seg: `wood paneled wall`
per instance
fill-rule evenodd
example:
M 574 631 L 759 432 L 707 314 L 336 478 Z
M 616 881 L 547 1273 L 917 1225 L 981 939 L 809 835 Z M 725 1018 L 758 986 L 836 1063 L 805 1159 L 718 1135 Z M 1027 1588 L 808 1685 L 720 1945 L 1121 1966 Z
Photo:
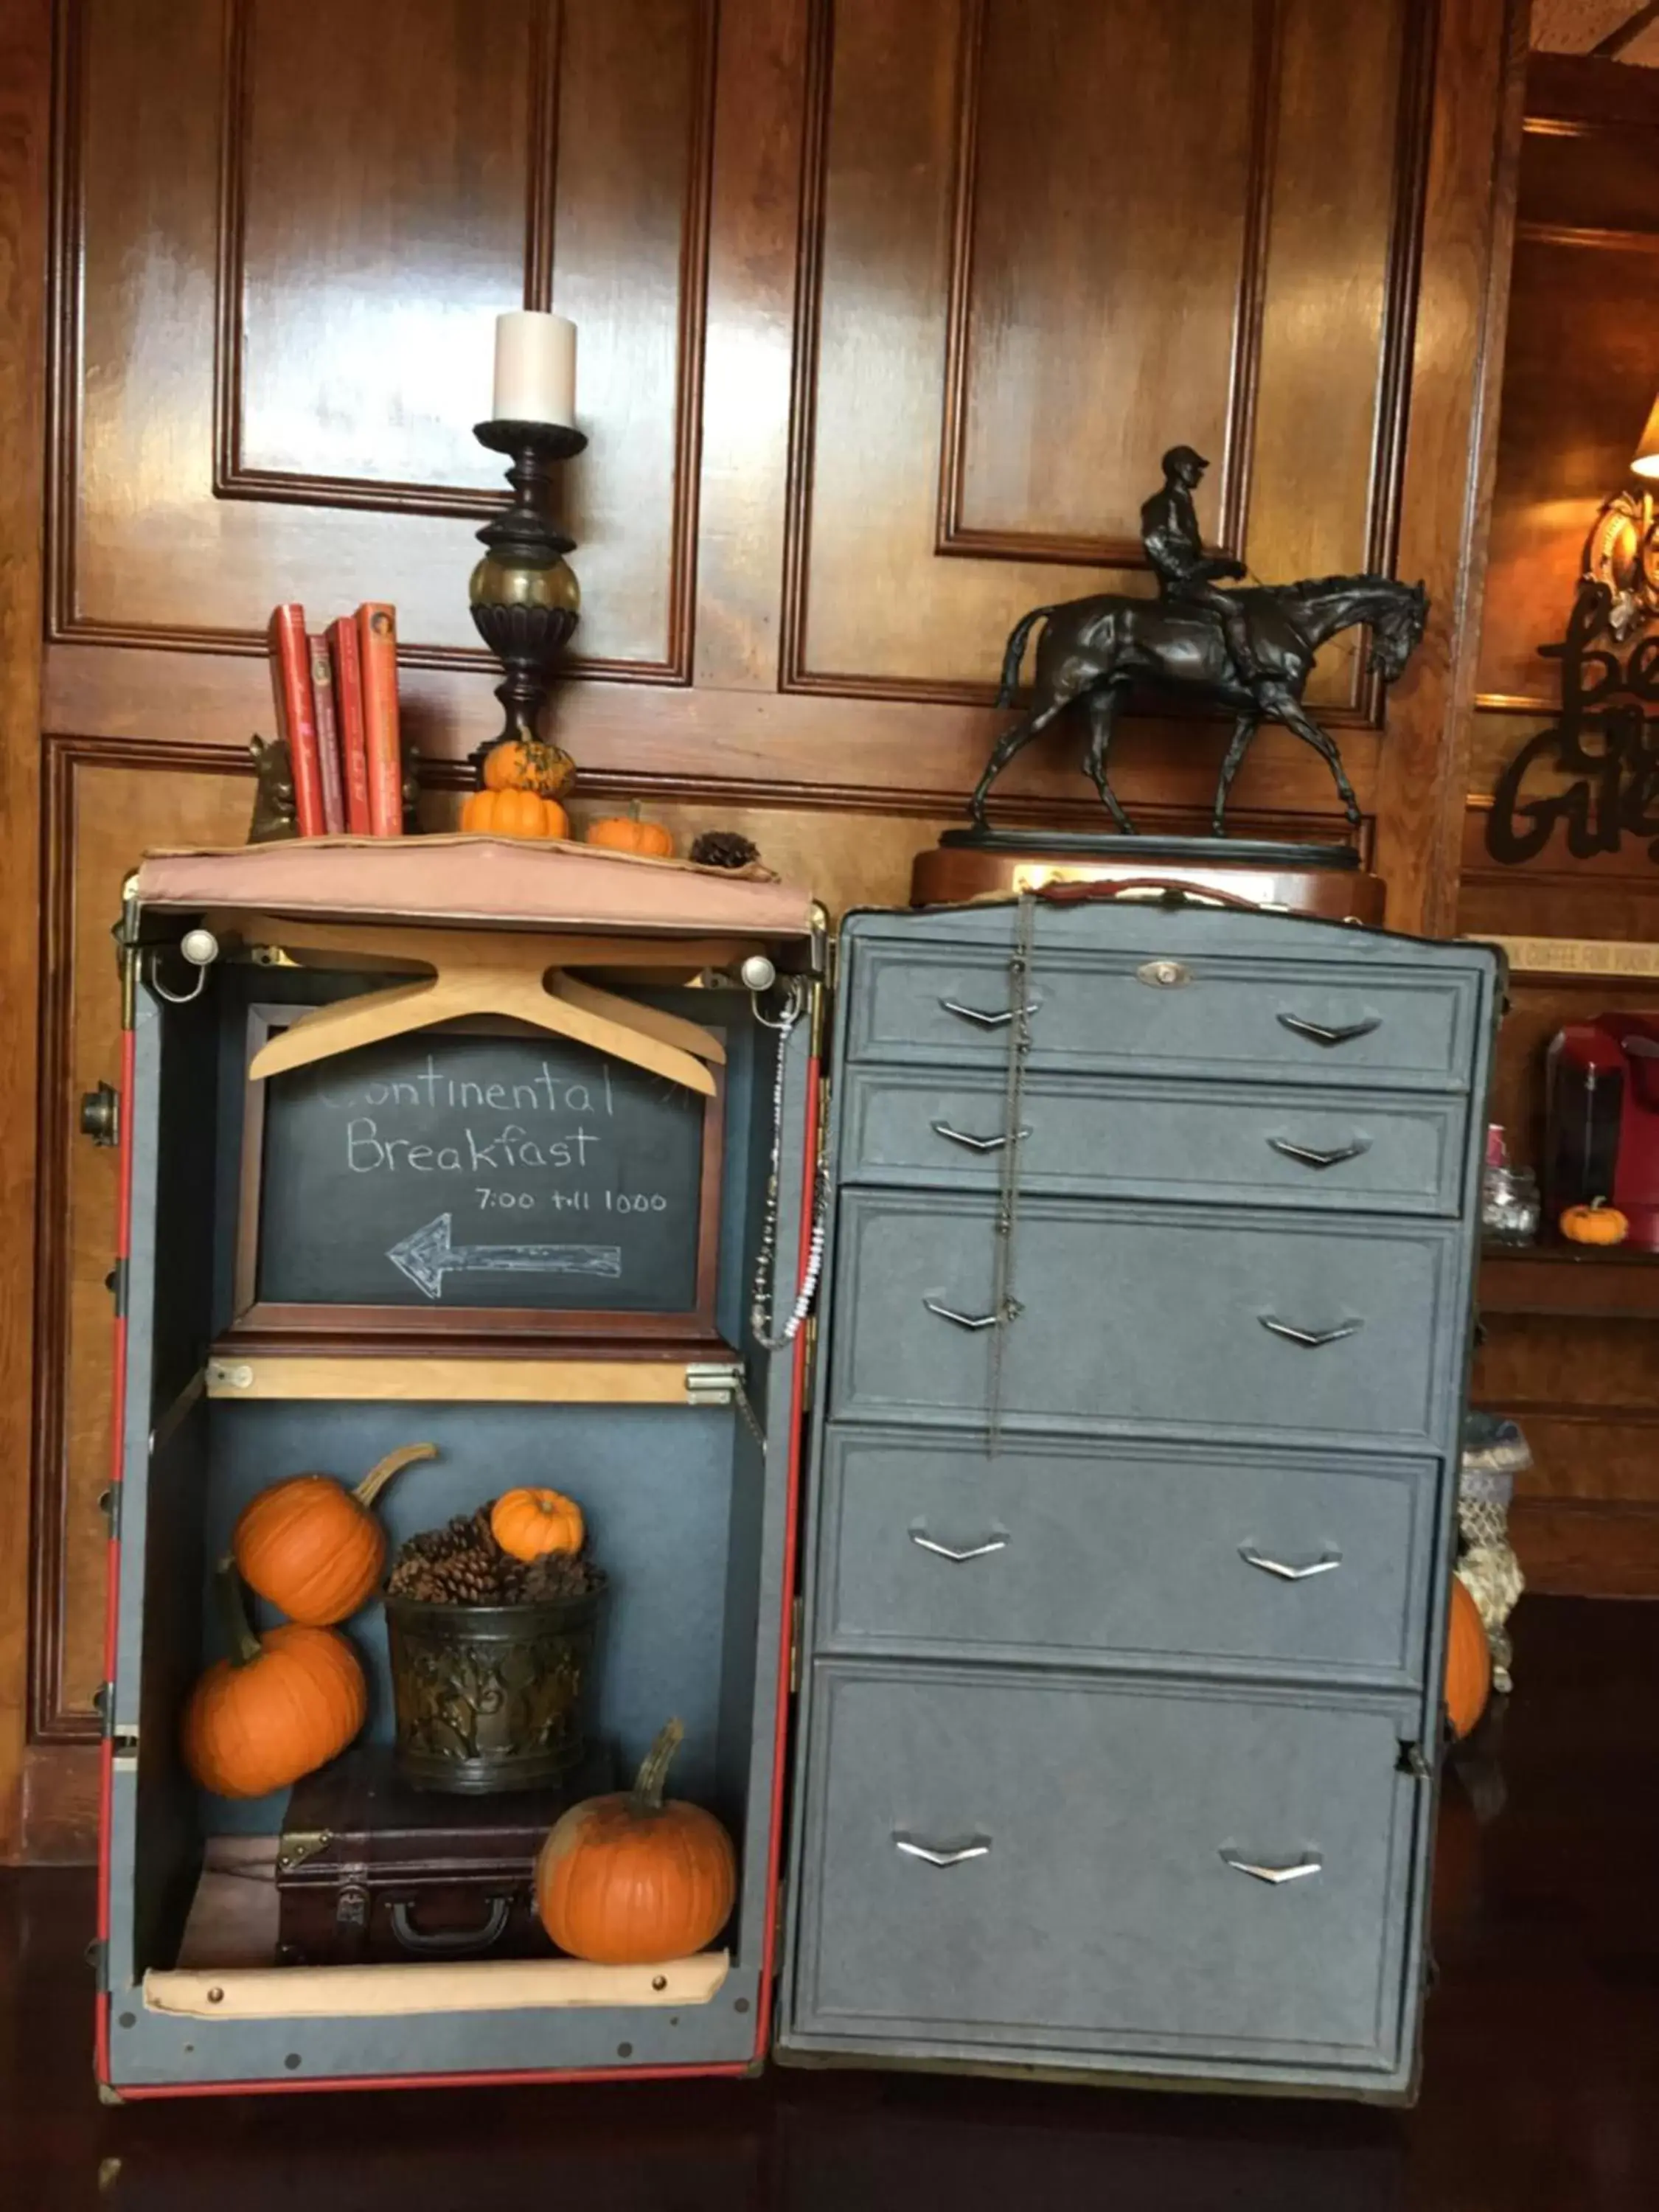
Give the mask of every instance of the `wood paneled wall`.
M 575 316 L 587 452 L 561 479 L 585 607 L 557 715 L 592 804 L 639 795 L 680 826 L 737 821 L 832 905 L 903 899 L 910 854 L 957 811 L 1002 720 L 991 703 L 1006 631 L 1028 607 L 1108 587 L 1148 592 L 1136 523 L 1164 446 L 1186 440 L 1212 454 L 1206 529 L 1272 578 L 1381 567 L 1429 583 L 1431 629 L 1409 678 L 1385 701 L 1350 638 L 1317 675 L 1401 924 L 1449 927 L 1455 895 L 1492 372 L 1508 264 L 1504 187 L 1521 5 L 1511 0 L 410 0 L 396 10 L 305 0 L 0 0 L 36 65 L 5 83 L 40 149 L 44 24 L 55 15 L 55 186 L 44 315 L 40 193 L 23 202 L 22 297 L 0 360 L 35 416 L 4 411 L 9 501 L 30 577 L 1 605 L 44 689 L 7 693 L 8 870 L 44 860 L 40 933 L 15 971 L 45 999 L 0 1077 L 8 1116 L 40 1132 L 37 1340 L 9 1342 L 3 1384 L 34 1399 L 29 1694 L 0 1751 L 0 1850 L 16 1844 L 20 1761 L 36 1850 L 80 1834 L 99 1642 L 111 1164 L 71 1136 L 76 1094 L 112 1070 L 117 1000 L 105 934 L 125 869 L 147 841 L 239 838 L 250 801 L 245 744 L 270 715 L 261 633 L 272 603 L 297 597 L 319 617 L 374 595 L 399 605 L 407 727 L 422 750 L 432 819 L 453 811 L 464 757 L 495 722 L 489 672 L 465 611 L 475 526 L 501 482 L 468 432 L 488 406 L 492 315 L 521 299 Z M 1206 806 L 1225 732 L 1146 720 L 1123 731 L 1114 769 L 1147 824 L 1185 826 Z M 1296 740 L 1265 732 L 1237 784 L 1236 826 L 1340 829 L 1325 768 Z M 1063 817 L 1085 800 L 1074 744 L 1033 747 L 1008 780 L 1009 818 Z M 21 1583 L 0 1594 L 0 1711 L 25 1650 Z M 4 1263 L 21 1287 L 35 1263 L 25 1195 Z M 32 546 L 44 453 L 44 561 Z
M 1535 648 L 1564 635 L 1590 526 L 1603 499 L 1630 483 L 1629 461 L 1659 383 L 1659 72 L 1578 57 L 1535 56 L 1529 68 L 1480 680 L 1472 744 L 1460 928 L 1473 933 L 1659 943 L 1659 872 L 1643 837 L 1626 836 L 1620 851 L 1573 860 L 1560 836 L 1532 863 L 1500 866 L 1486 851 L 1489 798 L 1505 764 L 1555 716 L 1560 676 Z M 1517 1547 L 1534 1587 L 1573 1592 L 1659 1595 L 1659 1333 L 1652 1321 L 1492 1316 L 1474 1382 L 1479 1401 L 1521 1416 L 1537 1464 L 1522 1483 L 1515 1520 Z M 1659 983 L 1521 974 L 1512 983 L 1513 1011 L 1500 1042 L 1496 1116 L 1507 1123 L 1516 1158 L 1534 1164 L 1541 1158 L 1544 1053 L 1559 1027 L 1615 1006 L 1659 1009 Z M 1547 769 L 1528 778 L 1529 793 L 1550 787 Z

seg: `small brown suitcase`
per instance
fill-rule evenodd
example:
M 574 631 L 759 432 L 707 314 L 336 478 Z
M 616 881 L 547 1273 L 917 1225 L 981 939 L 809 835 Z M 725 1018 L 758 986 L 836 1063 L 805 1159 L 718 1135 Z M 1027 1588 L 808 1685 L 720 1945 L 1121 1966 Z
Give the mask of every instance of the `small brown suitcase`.
M 554 1955 L 533 1910 L 534 1858 L 550 1826 L 569 1805 L 613 1787 L 613 1762 L 592 1746 L 580 1766 L 562 1785 L 544 1790 L 473 1797 L 415 1790 L 397 1775 L 391 1747 L 367 1745 L 296 1784 L 292 1793 L 277 1858 L 280 1964 L 317 1966 L 440 1960 L 528 1959 Z

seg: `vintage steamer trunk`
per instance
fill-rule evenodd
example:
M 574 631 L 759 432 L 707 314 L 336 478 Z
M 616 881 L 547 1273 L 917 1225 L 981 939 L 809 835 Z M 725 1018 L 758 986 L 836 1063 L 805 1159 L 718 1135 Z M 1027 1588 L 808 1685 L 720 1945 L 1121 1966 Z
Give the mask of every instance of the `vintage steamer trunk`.
M 1120 904 L 1030 902 L 908 915 L 855 915 L 842 928 L 828 1143 L 834 1198 L 815 1431 L 781 2049 L 797 2058 L 1023 2069 L 1402 2098 L 1415 2079 L 1461 1413 L 1469 1348 L 1484 1103 L 1499 982 L 1495 953 L 1286 916 Z
M 239 1246 L 250 1012 L 382 986 L 386 974 L 272 964 L 285 918 L 474 924 L 489 915 L 479 899 L 434 898 L 448 866 L 441 840 L 407 851 L 258 854 L 215 858 L 145 864 L 123 926 L 131 1013 L 121 1100 L 123 1249 L 100 1930 L 99 2076 L 117 2096 L 479 2079 L 745 2072 L 768 2047 L 774 1968 L 804 1334 L 780 1342 L 808 1243 L 817 1097 L 813 923 L 804 899 L 626 860 L 581 876 L 573 910 L 554 854 L 496 854 L 488 886 L 499 927 L 589 932 L 595 948 L 629 930 L 769 949 L 783 976 L 760 1000 L 722 974 L 708 990 L 662 994 L 634 979 L 614 986 L 693 1013 L 724 1036 L 715 1236 L 711 1329 L 602 1316 L 608 1334 L 526 1336 L 499 1311 L 477 1341 L 428 1326 L 447 1309 L 419 1298 L 372 1322 L 270 1316 L 251 1327 Z M 687 1729 L 673 1784 L 721 1817 L 738 1850 L 739 1901 L 715 1951 L 655 1970 L 587 1967 L 556 1958 L 278 1967 L 274 1863 L 288 1796 L 240 1805 L 198 1793 L 180 1765 L 178 1722 L 192 1680 L 219 1649 L 204 1599 L 209 1571 L 246 1498 L 272 1480 L 306 1468 L 361 1472 L 388 1437 L 431 1439 L 441 1456 L 399 1478 L 380 1503 L 392 1543 L 516 1483 L 554 1480 L 580 1495 L 608 1583 L 589 1717 L 591 1738 L 629 1772 L 670 1713 Z M 258 957 L 234 957 L 233 933 L 198 992 L 178 945 L 204 912 L 240 902 L 275 912 Z M 390 1741 L 392 1713 L 384 1627 L 372 1608 L 346 1626 L 370 1674 L 370 1738 Z M 750 1312 L 757 1259 L 775 1218 L 774 1298 L 758 1342 Z M 247 1899 L 264 1894 L 269 1929 L 248 1948 Z M 799 1017 L 778 1027 L 787 993 Z
M 119 1530 L 114 1560 L 100 2074 L 118 2093 L 746 2069 L 775 2042 L 793 2062 L 960 2066 L 1400 2099 L 1415 2081 L 1459 1425 L 1468 1348 L 1485 1089 L 1500 980 L 1495 954 L 1286 916 L 1060 896 L 965 908 L 853 916 L 842 932 L 823 1168 L 830 1234 L 808 1423 L 805 1336 L 769 1352 L 748 1318 L 780 1099 L 781 1197 L 769 1340 L 807 1269 L 820 1092 L 808 1021 L 780 1037 L 731 997 L 717 1310 L 727 1363 L 654 1349 L 653 1402 L 572 1402 L 577 1346 L 524 1361 L 542 1379 L 507 1401 L 296 1401 L 257 1337 L 209 1361 L 229 1318 L 241 1088 L 226 1079 L 250 1006 L 315 992 L 315 978 L 229 965 L 191 1006 L 155 994 L 153 954 L 137 959 L 123 1133 L 130 1227 Z M 283 1809 L 198 1800 L 177 1768 L 175 1717 L 203 1655 L 203 1570 L 249 1490 L 303 1465 L 366 1466 L 388 1440 L 387 1420 L 440 1442 L 457 1502 L 554 1465 L 587 1504 L 611 1579 L 598 1730 L 625 1760 L 672 1709 L 699 1746 L 678 1786 L 720 1813 L 739 1843 L 740 1903 L 722 1951 L 651 1974 L 538 1961 L 391 1968 L 407 1996 L 335 1967 L 210 1974 L 180 1944 L 200 1871 L 281 1827 Z M 778 1881 L 797 1498 L 808 1507 L 788 1879 Z M 428 1523 L 439 1491 L 392 1489 L 391 1534 Z M 175 942 L 190 915 L 137 907 L 128 932 Z

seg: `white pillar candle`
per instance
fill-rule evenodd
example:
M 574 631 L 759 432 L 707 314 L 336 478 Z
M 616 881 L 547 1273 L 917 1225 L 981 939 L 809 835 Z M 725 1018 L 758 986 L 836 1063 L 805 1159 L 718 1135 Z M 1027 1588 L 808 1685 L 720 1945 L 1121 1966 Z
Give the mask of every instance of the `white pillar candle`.
M 550 313 L 515 311 L 497 317 L 492 419 L 574 426 L 576 325 L 567 318 Z

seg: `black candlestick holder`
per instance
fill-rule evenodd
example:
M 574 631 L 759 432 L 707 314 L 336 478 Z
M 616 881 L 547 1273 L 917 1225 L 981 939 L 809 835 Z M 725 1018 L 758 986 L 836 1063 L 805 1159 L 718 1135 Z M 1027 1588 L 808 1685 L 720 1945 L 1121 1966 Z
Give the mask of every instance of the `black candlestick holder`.
M 477 533 L 487 550 L 471 574 L 470 600 L 474 625 L 506 672 L 495 691 L 504 709 L 503 727 L 471 756 L 480 771 L 485 755 L 501 742 L 544 744 L 567 769 L 555 782 L 544 775 L 538 787 L 553 795 L 574 775 L 574 764 L 542 737 L 538 723 L 551 688 L 554 668 L 580 617 L 580 586 L 564 556 L 575 543 L 555 526 L 550 512 L 553 465 L 583 452 L 587 441 L 580 431 L 562 425 L 498 419 L 475 426 L 474 434 L 484 447 L 508 456 L 513 503 Z

